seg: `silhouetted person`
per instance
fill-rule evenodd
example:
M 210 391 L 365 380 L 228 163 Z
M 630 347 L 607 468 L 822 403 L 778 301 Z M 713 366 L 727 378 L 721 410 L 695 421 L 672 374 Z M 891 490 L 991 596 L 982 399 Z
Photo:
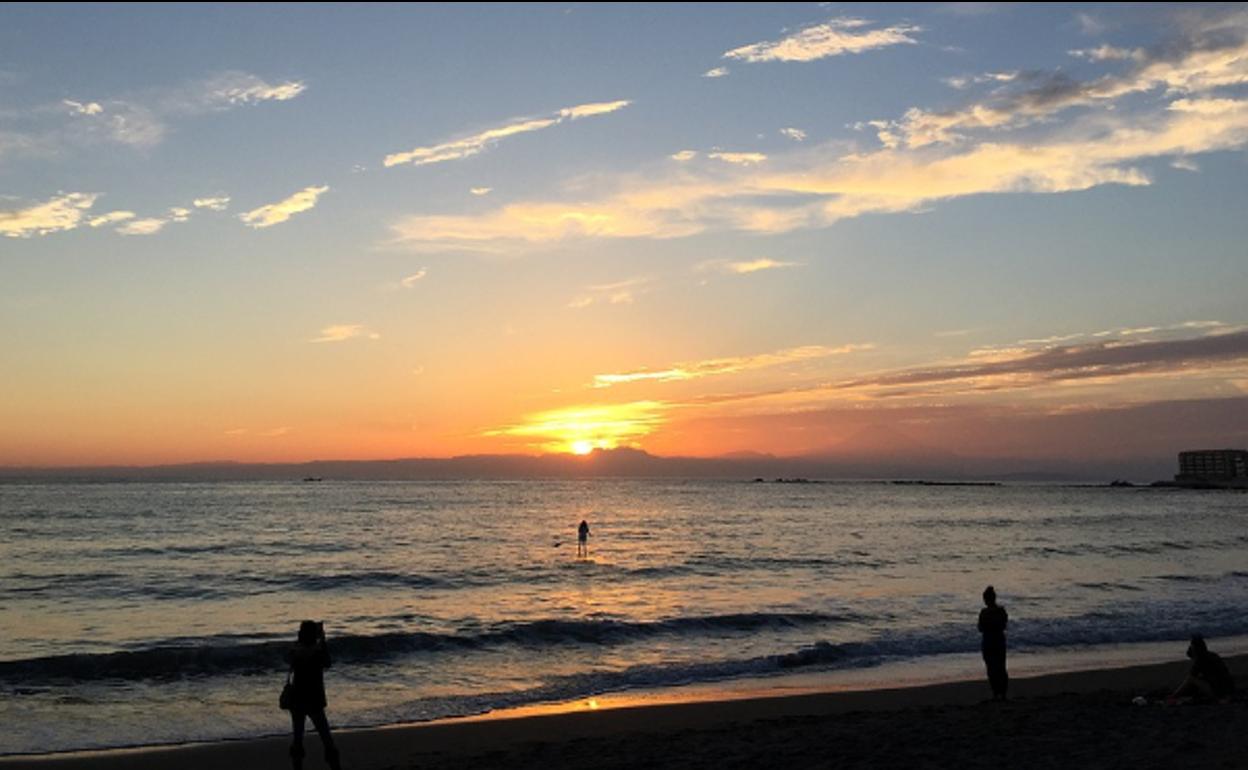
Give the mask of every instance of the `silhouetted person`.
M 1209 651 L 1203 636 L 1197 634 L 1192 636 L 1186 655 L 1193 661 L 1187 677 L 1170 697 L 1171 700 L 1188 697 L 1198 700 L 1228 701 L 1234 693 L 1234 681 L 1222 659 L 1215 653 Z
M 322 741 L 326 760 L 332 770 L 340 770 L 339 753 L 334 743 L 325 713 L 327 703 L 324 688 L 323 671 L 332 665 L 325 639 L 323 624 L 306 620 L 300 624 L 297 641 L 288 654 L 288 659 L 291 665 L 293 694 L 290 710 L 292 721 L 292 742 L 290 754 L 294 770 L 301 770 L 304 756 L 303 739 L 306 718 L 310 717 Z
M 984 608 L 980 612 L 978 620 L 978 629 L 982 635 L 981 649 L 994 700 L 1006 700 L 1008 688 L 1008 674 L 1006 668 L 1006 629 L 1008 622 L 1008 615 L 1005 609 L 997 604 L 995 591 L 992 586 L 988 586 L 983 593 Z
M 590 531 L 587 521 L 582 520 L 578 528 L 578 557 L 587 556 L 588 552 L 587 542 Z

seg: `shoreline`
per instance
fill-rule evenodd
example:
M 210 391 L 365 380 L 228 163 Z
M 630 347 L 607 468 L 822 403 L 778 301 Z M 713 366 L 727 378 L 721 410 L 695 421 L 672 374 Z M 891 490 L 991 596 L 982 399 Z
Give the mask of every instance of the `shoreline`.
M 688 760 L 704 761 L 694 744 L 710 733 L 730 742 L 740 732 L 759 732 L 763 741 L 809 720 L 836 726 L 846 716 L 886 731 L 914 724 L 908 711 L 976 725 L 985 709 L 1050 718 L 1098 703 L 1117 714 L 1137 695 L 1161 696 L 1177 685 L 1188 669 L 1186 660 L 1023 676 L 1011 679 L 1011 702 L 990 705 L 986 681 L 979 679 L 884 688 L 798 691 L 734 697 L 728 687 L 697 693 L 620 693 L 572 702 L 531 706 L 461 718 L 334 731 L 346 765 L 355 770 L 413 767 L 463 766 L 463 760 L 475 757 L 474 767 L 496 761 L 503 765 L 527 767 L 522 757 L 533 753 L 534 768 L 542 766 L 548 753 L 571 752 L 567 766 L 600 766 L 602 758 L 591 743 L 626 751 L 672 740 L 689 747 Z M 234 769 L 287 766 L 287 734 L 264 738 L 0 757 L 2 770 L 111 770 L 115 768 L 178 768 L 188 770 L 227 767 Z M 1235 715 L 1245 724 L 1236 734 L 1248 736 L 1248 715 L 1239 703 L 1227 707 L 1134 708 L 1140 712 L 1195 713 L 1211 708 Z M 308 768 L 321 767 L 319 739 L 311 730 L 305 740 Z M 1248 675 L 1248 654 L 1223 657 L 1240 682 Z

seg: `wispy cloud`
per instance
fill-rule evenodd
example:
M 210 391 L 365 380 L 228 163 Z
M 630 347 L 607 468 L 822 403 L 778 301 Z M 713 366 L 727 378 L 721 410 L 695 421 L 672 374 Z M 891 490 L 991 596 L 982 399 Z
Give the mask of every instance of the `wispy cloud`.
M 316 205 L 320 196 L 330 189 L 327 185 L 318 187 L 313 186 L 304 189 L 278 202 L 265 205 L 239 215 L 240 219 L 249 226 L 256 229 L 268 227 L 285 222 L 294 215 L 311 209 Z
M 770 159 L 765 168 L 739 164 L 737 173 L 695 176 L 685 174 L 675 179 L 636 176 L 621 179 L 622 192 L 597 200 L 520 202 L 476 216 L 412 216 L 394 226 L 399 240 L 417 244 L 464 247 L 499 241 L 542 243 L 577 237 L 676 238 L 720 228 L 770 234 L 827 225 L 867 213 L 895 213 L 919 210 L 935 202 L 988 193 L 1056 193 L 1083 190 L 1107 184 L 1149 185 L 1152 179 L 1133 164 L 1155 157 L 1185 157 L 1248 146 L 1248 99 L 1178 99 L 1143 115 L 1101 115 L 1045 136 L 953 146 L 892 147 L 829 158 L 828 147 Z
M 226 430 L 223 433 L 228 436 L 246 436 L 250 435 L 258 437 L 271 438 L 289 435 L 293 430 L 291 426 L 281 426 L 277 427 L 253 432 L 247 428 L 234 428 Z
M 0 210 L 0 235 L 17 238 L 26 238 L 75 229 L 82 223 L 87 210 L 93 206 L 98 195 L 85 193 L 63 193 L 46 201 L 21 208 Z
M 561 119 L 575 119 L 611 113 L 630 105 L 631 100 L 618 100 L 610 102 L 592 103 L 561 109 L 558 114 Z
M 767 155 L 756 152 L 710 152 L 707 157 L 736 165 L 752 165 L 761 163 L 767 160 Z
M 1207 335 L 1231 334 L 1240 330 L 1221 321 L 1205 320 L 1192 320 L 1179 323 L 1131 327 L 1124 327 L 1050 335 L 1046 337 L 1025 339 L 1001 345 L 990 345 L 972 350 L 969 354 L 971 358 L 983 359 L 987 358 L 1004 359 L 1051 349 L 1061 345 L 1078 341 L 1099 343 L 1106 339 L 1118 338 L 1125 340 L 1135 337 L 1148 336 L 1151 341 L 1186 339 L 1194 332 L 1201 332 Z
M 427 276 L 427 269 L 422 268 L 416 272 L 401 279 L 399 284 L 404 288 L 412 288 Z
M 90 102 L 84 103 L 66 99 L 61 102 L 70 108 L 71 114 L 91 116 L 100 114 L 104 111 L 102 106 L 96 102 Z
M 216 211 L 221 211 L 227 208 L 232 198 L 226 194 L 221 196 L 209 197 L 194 199 L 193 204 L 196 208 L 201 208 Z
M 491 193 L 493 189 L 492 187 L 474 187 L 470 189 L 470 193 L 475 196 L 483 196 L 487 195 Z
M 698 153 L 697 151 L 689 150 L 681 150 L 671 155 L 670 158 L 677 161 L 683 162 L 691 160 L 697 157 Z
M 1086 81 L 1078 80 L 1061 71 L 1012 73 L 1005 82 L 1020 86 L 995 93 L 989 98 L 953 110 L 935 111 L 912 108 L 900 120 L 880 122 L 879 138 L 886 147 L 906 146 L 912 148 L 967 141 L 974 132 L 992 132 L 1029 126 L 1072 108 L 1109 105 L 1125 96 L 1162 90 L 1167 97 L 1202 95 L 1219 88 L 1248 84 L 1248 18 L 1241 14 L 1220 15 L 1189 27 L 1163 45 L 1147 49 L 1122 49 L 1107 45 L 1091 49 L 1072 51 L 1072 55 L 1100 62 L 1126 62 L 1129 66 L 1120 74 L 1108 74 Z
M 125 236 L 142 236 L 153 235 L 162 231 L 167 224 L 187 222 L 193 212 L 190 208 L 180 207 L 170 207 L 163 216 L 136 218 L 135 213 L 125 211 L 113 212 L 91 220 L 89 224 L 94 227 L 117 222 L 126 222 L 115 229 L 115 232 Z
M 1084 12 L 1080 12 L 1075 15 L 1075 19 L 1082 33 L 1089 36 L 1094 36 L 1101 35 L 1109 31 L 1110 26 L 1101 19 L 1091 14 Z
M 993 72 L 976 75 L 963 75 L 943 78 L 942 82 L 951 87 L 960 90 L 966 89 L 972 85 L 986 83 L 1008 83 L 1017 79 L 1020 73 L 1016 71 L 1007 71 L 1005 72 Z
M 745 356 L 718 358 L 677 364 L 668 368 L 657 370 L 646 369 L 620 373 L 599 374 L 594 376 L 593 387 L 602 388 L 642 381 L 670 382 L 692 380 L 759 370 L 805 361 L 873 349 L 872 344 L 850 344 L 837 347 L 814 345 L 786 349 L 774 352 Z
M 161 231 L 170 220 L 159 218 L 150 218 L 145 218 L 133 219 L 116 229 L 117 233 L 127 236 L 143 236 L 156 234 Z
M 1070 50 L 1068 53 L 1073 57 L 1086 59 L 1095 62 L 1122 60 L 1130 60 L 1140 62 L 1144 61 L 1149 57 L 1145 49 L 1124 49 L 1107 44 L 1103 44 L 1095 48 Z
M 1248 361 L 1248 331 L 1208 335 L 1192 338 L 1137 342 L 1102 342 L 1079 345 L 1056 346 L 1037 352 L 1026 351 L 985 362 L 972 358 L 955 364 L 902 370 L 843 382 L 836 385 L 834 389 L 851 389 L 956 383 L 967 383 L 984 390 L 1030 387 L 1035 385 L 1094 379 L 1102 381 L 1147 375 L 1189 372 L 1224 363 Z
M 752 62 L 784 61 L 789 62 L 809 62 L 829 57 L 855 53 L 902 44 L 913 44 L 917 42 L 913 34 L 922 31 L 920 27 L 907 24 L 898 24 L 882 28 L 870 29 L 871 22 L 856 18 L 838 18 L 825 23 L 807 27 L 794 34 L 779 40 L 752 44 L 733 49 L 723 54 L 723 58 Z
M 375 340 L 380 339 L 380 334 L 361 324 L 340 324 L 327 326 L 322 329 L 319 337 L 309 340 L 314 343 L 328 343 L 341 342 L 353 339 L 362 339 Z
M 596 304 L 610 304 L 615 305 L 632 304 L 638 295 L 644 293 L 651 282 L 650 278 L 638 277 L 605 284 L 592 285 L 585 288 L 582 293 L 568 303 L 568 307 L 576 309 L 584 308 Z
M 779 129 L 779 133 L 786 137 L 795 141 L 802 142 L 807 138 L 807 133 L 801 129 L 789 127 Z
M 760 258 L 754 260 L 740 261 L 718 260 L 709 260 L 698 264 L 698 270 L 712 270 L 741 275 L 767 270 L 797 267 L 803 263 L 776 260 L 769 258 Z
M 1127 63 L 1128 72 L 1083 83 L 1063 75 L 1019 77 L 1016 89 L 950 115 L 913 109 L 901 123 L 876 121 L 884 147 L 868 152 L 836 142 L 789 150 L 757 163 L 725 163 L 716 168 L 683 165 L 618 176 L 602 185 L 599 197 L 586 196 L 584 185 L 571 190 L 566 199 L 519 201 L 480 214 L 407 217 L 392 226 L 398 241 L 420 248 L 514 249 L 577 238 L 680 238 L 718 229 L 770 234 L 827 226 L 863 214 L 921 211 L 936 203 L 975 195 L 1073 192 L 1105 185 L 1144 186 L 1154 182 L 1141 165 L 1154 159 L 1191 161 L 1201 154 L 1248 147 L 1248 99 L 1206 92 L 1248 82 L 1248 20 L 1242 14 L 1194 26 L 1144 63 Z M 1091 99 L 1117 109 L 1080 112 L 1062 123 L 1053 112 Z M 1125 101 L 1122 96 L 1153 94 Z M 1015 136 L 1008 129 L 1027 126 Z
M 285 101 L 295 98 L 306 90 L 306 84 L 301 81 L 289 80 L 275 84 L 271 84 L 256 76 L 245 72 L 231 71 L 213 77 L 204 83 L 201 94 L 196 94 L 208 105 L 214 107 L 224 105 L 234 106 L 252 104 L 268 101 Z
M 467 158 L 478 154 L 506 138 L 551 127 L 567 121 L 605 114 L 619 110 L 631 104 L 627 99 L 612 102 L 590 103 L 562 109 L 548 116 L 518 119 L 497 127 L 491 128 L 466 137 L 434 145 L 415 148 L 409 151 L 390 154 L 384 158 L 385 167 L 407 164 L 418 166 Z
M 848 405 L 869 410 L 871 403 L 942 405 L 965 403 L 1005 405 L 1002 395 L 1023 390 L 1043 409 L 1083 409 L 1153 401 L 1182 393 L 1189 399 L 1194 391 L 1221 398 L 1238 381 L 1248 381 L 1248 328 L 1223 326 L 1198 336 L 1137 340 L 1127 337 L 1080 343 L 995 349 L 982 355 L 977 350 L 962 359 L 874 373 L 850 379 L 777 388 L 696 395 L 685 399 L 684 406 L 697 406 L 701 414 L 764 413 L 777 407 L 788 413 Z M 1047 339 L 1069 339 L 1069 335 L 1055 335 Z
M 89 227 L 95 228 L 132 219 L 137 216 L 134 212 L 128 211 L 114 211 L 91 218 L 88 222 Z
M 8 116 L 19 124 L 21 128 L 6 130 L 0 137 L 0 154 L 51 155 L 67 149 L 91 149 L 102 144 L 147 148 L 159 144 L 178 121 L 268 101 L 286 101 L 299 95 L 306 88 L 302 82 L 291 80 L 272 84 L 251 73 L 228 71 L 204 79 L 188 81 L 176 86 L 124 92 L 115 96 L 88 100 L 63 99 L 57 102 L 5 110 Z
M 723 77 L 729 74 L 728 68 L 724 67 L 715 67 L 703 73 L 702 77 L 711 79 Z
M 105 113 L 99 120 L 79 123 L 70 136 L 72 143 L 87 146 L 104 143 L 120 144 L 136 148 L 146 148 L 154 146 L 162 142 L 169 130 L 168 117 L 157 110 L 140 104 L 117 101 L 111 101 Z

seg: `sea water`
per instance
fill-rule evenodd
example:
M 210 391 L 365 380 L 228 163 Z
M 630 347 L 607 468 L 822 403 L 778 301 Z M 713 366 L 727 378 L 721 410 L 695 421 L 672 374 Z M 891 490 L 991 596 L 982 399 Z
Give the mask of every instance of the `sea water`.
M 935 486 L 864 483 L 777 484 L 736 481 L 582 480 L 505 482 L 0 484 L 0 725 L 0 754 L 265 736 L 290 729 L 276 702 L 285 674 L 284 656 L 302 619 L 324 620 L 334 665 L 326 674 L 330 719 L 340 727 L 432 719 L 611 692 L 809 673 L 828 678 L 967 659 L 979 648 L 975 624 L 982 588 L 991 583 L 1009 612 L 1011 659 L 1059 651 L 1081 653 L 1145 642 L 1172 642 L 1176 659 L 1192 631 L 1216 639 L 1248 634 L 1248 495 L 1171 489 L 1040 486 Z M 576 527 L 583 518 L 591 528 L 588 557 L 577 556 Z

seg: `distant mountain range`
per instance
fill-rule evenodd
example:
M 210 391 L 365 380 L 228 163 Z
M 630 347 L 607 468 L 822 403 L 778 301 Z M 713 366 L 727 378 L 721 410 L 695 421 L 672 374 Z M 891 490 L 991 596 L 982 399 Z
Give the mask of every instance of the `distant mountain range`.
M 212 462 L 149 466 L 113 466 L 69 468 L 0 468 L 0 481 L 171 481 L 358 480 L 521 479 L 550 478 L 633 478 L 836 479 L 895 479 L 1105 482 L 1122 477 L 1140 481 L 1170 478 L 1174 472 L 1173 458 L 1120 460 L 1091 463 L 1086 461 L 968 458 L 920 447 L 911 452 L 873 453 L 833 451 L 819 456 L 785 457 L 749 452 L 709 458 L 657 456 L 635 448 L 596 450 L 588 455 L 474 455 L 445 458 L 416 458 L 385 460 L 330 460 L 295 463 L 262 463 Z

